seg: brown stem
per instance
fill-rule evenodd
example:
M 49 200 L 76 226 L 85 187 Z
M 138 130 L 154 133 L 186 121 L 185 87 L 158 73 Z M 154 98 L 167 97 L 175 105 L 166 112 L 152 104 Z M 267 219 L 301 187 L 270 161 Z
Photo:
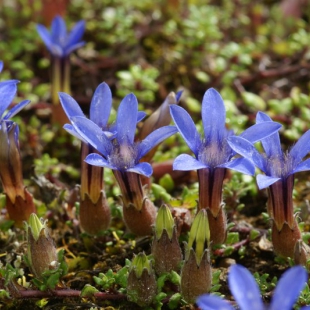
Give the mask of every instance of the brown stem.
M 29 298 L 50 298 L 54 297 L 59 298 L 69 298 L 67 297 L 74 298 L 80 298 L 81 296 L 81 291 L 69 289 L 62 289 L 60 290 L 41 291 L 37 290 L 19 290 L 17 294 L 16 293 L 16 298 L 20 299 Z M 123 300 L 127 299 L 127 296 L 123 294 L 115 294 L 100 292 L 98 292 L 93 295 L 96 299 L 105 300 Z
M 222 200 L 222 191 L 223 183 L 225 176 L 226 169 L 222 168 L 208 169 L 210 168 L 205 168 L 197 170 L 199 185 L 199 203 L 198 210 L 203 209 L 209 209 L 214 217 L 217 217 L 221 208 Z
M 141 181 L 140 179 L 140 175 L 136 173 L 123 171 L 113 170 L 113 172 L 115 176 L 120 187 L 121 192 L 122 194 L 122 198 L 124 205 L 128 207 L 132 205 L 138 210 L 142 209 L 145 197 L 144 194 Z
M 294 229 L 295 225 L 294 210 L 292 194 L 293 190 L 294 182 L 294 176 L 290 174 L 286 179 L 280 180 L 276 182 L 269 187 L 269 195 L 267 208 L 269 214 L 274 221 L 278 231 L 280 231 L 286 222 L 290 228 Z

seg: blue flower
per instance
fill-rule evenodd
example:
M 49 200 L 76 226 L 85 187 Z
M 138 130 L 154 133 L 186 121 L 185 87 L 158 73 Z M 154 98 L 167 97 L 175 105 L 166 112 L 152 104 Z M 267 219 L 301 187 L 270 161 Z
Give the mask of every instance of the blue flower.
M 285 181 L 289 176 L 301 171 L 305 171 L 310 170 L 310 159 L 302 160 L 310 151 L 310 130 L 308 130 L 288 152 L 284 153 L 281 148 L 279 134 L 277 133 L 265 138 L 261 141 L 266 154 L 260 154 L 253 145 L 253 141 L 248 141 L 247 137 L 239 137 L 233 136 L 228 139 L 229 145 L 238 153 L 252 162 L 258 168 L 266 174 L 264 175 L 261 174 L 257 175 L 257 183 L 260 190 L 268 187 L 278 181 Z M 269 116 L 261 112 L 257 113 L 257 124 L 265 124 L 271 120 Z
M 86 157 L 85 161 L 89 164 L 97 166 L 105 167 L 123 172 L 132 172 L 144 175 L 148 177 L 152 174 L 152 168 L 150 164 L 145 162 L 139 163 L 139 160 L 154 147 L 168 137 L 177 132 L 176 126 L 165 126 L 158 129 L 149 134 L 145 139 L 138 143 L 134 142 L 137 119 L 139 119 L 138 104 L 136 97 L 132 94 L 128 94 L 122 101 L 119 107 L 115 126 L 116 130 L 113 138 L 108 138 L 102 128 L 92 121 L 80 116 L 76 116 L 71 118 L 72 125 L 81 137 L 95 148 L 102 156 L 98 154 L 91 154 Z
M 50 32 L 44 25 L 38 24 L 37 26 L 37 30 L 41 38 L 49 51 L 53 56 L 61 58 L 68 56 L 71 53 L 85 44 L 85 42 L 81 40 L 85 30 L 85 21 L 83 20 L 79 21 L 73 28 L 70 33 L 67 33 L 66 24 L 62 17 L 57 16 L 53 19 Z
M 230 269 L 228 277 L 228 281 L 230 289 L 237 303 L 241 310 L 265 310 L 266 308 L 262 301 L 259 288 L 254 278 L 246 268 L 240 265 L 233 265 Z M 273 296 L 270 306 L 266 309 L 273 310 L 291 310 L 295 302 L 307 281 L 307 272 L 302 266 L 294 266 L 286 271 L 281 277 L 275 290 Z M 197 305 L 203 310 L 234 310 L 234 308 L 226 301 L 217 296 L 205 294 L 197 298 Z M 303 307 L 302 310 L 309 310 L 310 307 Z
M 205 94 L 202 103 L 202 119 L 204 131 L 204 139 L 200 137 L 193 121 L 188 113 L 182 108 L 176 105 L 172 105 L 170 109 L 172 117 L 180 133 L 195 156 L 195 158 L 186 154 L 179 155 L 175 160 L 173 166 L 174 170 L 196 170 L 205 168 L 214 169 L 218 167 L 223 168 L 230 168 L 246 174 L 254 175 L 254 168 L 252 164 L 249 160 L 243 158 L 231 159 L 236 154 L 227 142 L 228 138 L 233 135 L 232 131 L 226 129 L 225 124 L 226 113 L 224 103 L 220 95 L 216 90 L 211 88 Z M 244 131 L 240 136 L 254 143 L 271 134 L 278 130 L 282 125 L 271 121 L 264 124 L 257 124 Z
M 7 121 L 14 116 L 30 102 L 29 100 L 25 100 L 16 105 L 9 111 L 4 115 L 5 112 L 9 106 L 12 102 L 16 94 L 17 90 L 17 85 L 19 81 L 15 80 L 8 80 L 0 82 L 0 125 L 3 121 Z M 3 67 L 3 63 L 4 62 L 0 61 L 0 72 L 2 71 Z
M 110 89 L 108 85 L 103 81 L 96 89 L 91 101 L 90 108 L 90 114 L 89 119 L 93 122 L 104 132 L 106 136 L 110 138 L 116 135 L 116 124 L 109 125 L 108 122 L 111 110 L 112 104 L 112 94 Z M 59 92 L 59 98 L 63 108 L 69 120 L 70 120 L 74 117 L 85 117 L 85 116 L 78 103 L 69 95 L 63 92 Z M 71 134 L 86 143 L 88 143 L 77 131 L 72 124 L 65 124 L 63 128 Z M 138 111 L 137 116 L 137 122 L 139 122 L 146 116 L 145 112 Z

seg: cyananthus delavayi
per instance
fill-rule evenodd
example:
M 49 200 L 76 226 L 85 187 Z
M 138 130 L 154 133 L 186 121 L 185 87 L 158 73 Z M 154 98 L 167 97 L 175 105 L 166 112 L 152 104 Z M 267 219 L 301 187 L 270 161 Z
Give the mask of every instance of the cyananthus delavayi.
M 81 177 L 80 200 L 80 210 L 79 215 L 81 228 L 91 234 L 97 234 L 108 228 L 110 221 L 110 209 L 108 205 L 104 189 L 103 175 L 104 171 L 103 168 L 87 164 L 84 160 L 87 155 L 96 151 L 92 146 L 79 135 L 71 124 L 67 124 L 63 126 L 67 131 L 81 140 L 82 140 L 81 151 Z M 108 128 L 108 121 L 112 105 L 112 95 L 109 86 L 105 83 L 101 83 L 97 88 L 93 96 L 90 106 L 90 119 L 104 130 Z M 85 117 L 79 105 L 72 97 L 65 93 L 59 93 L 60 102 L 66 114 L 69 119 L 76 116 Z M 106 130 L 106 136 L 110 136 L 113 134 Z
M 176 132 L 177 130 L 175 126 L 164 126 L 154 131 L 140 142 L 134 142 L 136 123 L 139 115 L 137 98 L 132 94 L 128 94 L 122 101 L 119 107 L 115 126 L 116 132 L 112 138 L 108 138 L 101 128 L 92 121 L 82 117 L 73 117 L 71 120 L 74 127 L 77 132 L 103 156 L 96 154 L 90 154 L 85 161 L 89 164 L 112 169 L 121 189 L 123 202 L 124 206 L 123 211 L 125 222 L 130 230 L 139 235 L 152 234 L 151 226 L 154 222 L 156 213 L 155 207 L 145 195 L 140 180 L 140 175 L 150 177 L 152 173 L 152 168 L 150 164 L 145 162 L 139 162 L 142 157 L 155 146 Z
M 50 32 L 44 25 L 38 24 L 37 27 L 37 31 L 45 44 L 51 55 L 52 61 L 52 101 L 53 105 L 52 110 L 52 116 L 53 122 L 64 124 L 68 121 L 59 104 L 58 92 L 63 91 L 70 94 L 70 55 L 71 53 L 85 44 L 85 42 L 81 40 L 85 30 L 85 21 L 82 20 L 77 23 L 69 33 L 67 31 L 65 22 L 63 18 L 59 16 L 57 16 L 53 19 Z
M 35 212 L 35 209 L 32 197 L 23 184 L 22 165 L 18 141 L 19 131 L 18 125 L 9 119 L 14 116 L 30 102 L 29 100 L 24 100 L 11 109 L 4 115 L 5 112 L 11 103 L 16 94 L 18 81 L 14 80 L 10 80 L 6 81 L 0 82 L 0 176 L 6 196 L 6 206 L 10 219 L 14 220 L 17 226 L 21 226 L 23 222 L 27 220 L 31 213 Z M 0 70 L 2 70 L 3 65 L 1 61 L 0 66 Z
M 294 174 L 298 172 L 310 170 L 310 159 L 302 160 L 310 152 L 310 131 L 309 129 L 287 153 L 283 152 L 281 147 L 279 134 L 275 133 L 261 141 L 266 154 L 260 154 L 251 142 L 241 137 L 234 136 L 229 138 L 229 143 L 235 151 L 252 162 L 258 168 L 266 175 L 258 174 L 256 179 L 259 189 L 263 189 L 268 188 L 269 197 L 268 202 L 268 212 L 273 220 L 272 237 L 275 253 L 288 257 L 294 257 L 297 262 L 305 263 L 306 257 L 306 253 L 305 244 L 300 248 L 301 233 L 295 218 L 292 193 L 294 184 Z M 260 111 L 257 116 L 257 124 L 264 124 L 270 121 L 270 117 Z
M 230 269 L 228 277 L 228 281 L 230 289 L 238 305 L 241 310 L 250 310 L 248 309 L 257 310 L 291 310 L 294 304 L 307 282 L 307 272 L 302 266 L 295 266 L 287 270 L 280 279 L 274 291 L 270 306 L 266 307 L 263 303 L 259 288 L 254 278 L 246 268 L 240 265 L 233 265 Z M 201 310 L 232 310 L 236 309 L 226 301 L 217 296 L 207 294 L 198 297 L 196 302 Z M 310 307 L 302 307 L 301 310 L 309 310 Z
M 37 30 L 41 38 L 45 44 L 52 56 L 59 58 L 63 58 L 69 56 L 72 52 L 81 47 L 86 43 L 81 40 L 85 30 L 85 21 L 83 20 L 79 21 L 68 34 L 65 22 L 63 18 L 59 16 L 57 16 L 53 19 L 50 32 L 44 25 L 38 24 L 37 26 Z
M 199 183 L 199 202 L 198 209 L 207 209 L 211 235 L 211 241 L 216 244 L 224 242 L 226 235 L 226 218 L 223 210 L 222 197 L 222 190 L 223 182 L 227 168 L 232 169 L 247 174 L 254 174 L 254 165 L 248 160 L 243 158 L 231 159 L 236 154 L 227 142 L 228 137 L 232 136 L 233 132 L 226 129 L 225 125 L 226 113 L 224 103 L 220 95 L 216 90 L 211 88 L 205 94 L 202 103 L 202 119 L 204 131 L 204 138 L 200 137 L 195 125 L 189 114 L 181 107 L 174 105 L 170 107 L 172 117 L 180 133 L 195 156 L 195 158 L 186 154 L 182 154 L 175 159 L 173 166 L 174 170 L 197 170 Z M 278 130 L 282 125 L 271 121 L 264 124 L 257 124 L 249 128 L 240 135 L 252 142 L 256 142 Z

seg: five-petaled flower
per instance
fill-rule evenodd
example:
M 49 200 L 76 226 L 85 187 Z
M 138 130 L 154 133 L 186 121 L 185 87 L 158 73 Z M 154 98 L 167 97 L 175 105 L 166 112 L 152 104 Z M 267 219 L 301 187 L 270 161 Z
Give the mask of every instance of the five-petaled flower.
M 83 117 L 71 117 L 72 123 L 75 129 L 83 139 L 92 145 L 102 156 L 98 154 L 91 154 L 86 158 L 86 162 L 93 165 L 105 167 L 122 172 L 132 172 L 150 177 L 152 173 L 152 168 L 150 164 L 145 162 L 139 163 L 140 159 L 155 146 L 173 134 L 177 132 L 176 126 L 165 126 L 158 129 L 149 134 L 145 139 L 140 142 L 134 142 L 135 133 L 138 116 L 138 103 L 136 98 L 133 94 L 129 94 L 124 98 L 119 106 L 116 123 L 116 132 L 113 138 L 108 138 L 103 130 L 93 122 Z
M 174 105 L 170 107 L 172 117 L 180 133 L 195 156 L 195 158 L 187 154 L 179 155 L 175 160 L 173 166 L 174 170 L 197 170 L 199 183 L 199 205 L 198 209 L 207 208 L 211 234 L 211 240 L 215 243 L 222 243 L 226 235 L 226 220 L 222 205 L 222 190 L 223 182 L 227 168 L 232 169 L 247 174 L 254 175 L 254 166 L 248 159 L 240 158 L 232 159 L 236 153 L 229 145 L 227 141 L 228 137 L 233 136 L 233 131 L 226 129 L 225 124 L 226 113 L 223 100 L 220 95 L 216 90 L 211 88 L 205 94 L 202 103 L 202 120 L 204 131 L 204 138 L 201 138 L 190 115 L 181 107 Z M 256 124 L 244 131 L 240 136 L 254 143 L 271 134 L 278 130 L 282 125 L 271 121 L 264 124 Z
M 53 19 L 50 32 L 44 25 L 38 24 L 37 26 L 37 30 L 41 38 L 45 44 L 50 53 L 55 57 L 61 58 L 66 57 L 75 50 L 83 46 L 85 42 L 81 40 L 85 30 L 85 21 L 83 20 L 79 21 L 73 28 L 70 33 L 67 33 L 66 25 L 64 20 L 61 16 L 57 16 Z
M 138 235 L 145 235 L 153 233 L 151 227 L 154 223 L 156 213 L 156 209 L 149 199 L 145 196 L 140 179 L 140 174 L 149 177 L 152 173 L 152 168 L 150 164 L 146 162 L 140 162 L 141 158 L 154 147 L 177 131 L 176 126 L 164 126 L 155 130 L 140 142 L 134 142 L 137 120 L 139 120 L 138 103 L 136 97 L 132 94 L 128 94 L 122 101 L 119 107 L 115 126 L 115 130 L 112 137 L 108 137 L 103 129 L 95 123 L 82 116 L 76 116 L 71 118 L 72 125 L 77 132 L 82 138 L 96 149 L 101 155 L 94 153 L 87 156 L 85 160 L 88 164 L 112 169 L 120 187 L 122 194 L 122 198 L 124 205 L 123 213 L 125 222 L 131 231 Z
M 268 188 L 269 193 L 268 206 L 268 213 L 274 221 L 273 226 L 272 238 L 275 252 L 284 256 L 294 257 L 297 262 L 305 262 L 305 256 L 301 261 L 295 255 L 306 255 L 306 253 L 296 253 L 296 246 L 298 241 L 301 240 L 301 234 L 295 218 L 293 200 L 294 174 L 298 172 L 310 170 L 310 159 L 302 160 L 310 152 L 310 130 L 308 130 L 288 152 L 283 153 L 278 132 L 261 140 L 265 154 L 260 154 L 252 143 L 245 138 L 233 136 L 228 139 L 231 147 L 238 153 L 252 162 L 258 168 L 266 175 L 258 174 L 256 179 L 259 189 Z M 269 116 L 259 111 L 257 118 L 257 124 L 265 124 L 271 120 Z
M 307 272 L 302 266 L 295 266 L 289 269 L 283 274 L 278 283 L 274 292 L 270 306 L 266 308 L 262 300 L 259 288 L 254 278 L 246 268 L 240 265 L 233 265 L 230 269 L 228 277 L 228 281 L 230 289 L 238 305 L 241 310 L 263 310 L 267 309 L 272 310 L 291 310 L 300 293 L 306 284 L 307 280 Z M 235 308 L 220 297 L 206 294 L 198 297 L 196 302 L 201 310 L 232 310 Z M 309 310 L 310 307 L 302 307 L 301 310 Z
M 84 160 L 87 155 L 96 152 L 92 145 L 87 142 L 78 132 L 72 124 L 65 124 L 64 127 L 68 132 L 82 141 L 82 146 L 81 157 L 82 161 L 81 165 L 80 212 L 80 224 L 83 230 L 91 234 L 96 234 L 108 227 L 110 220 L 110 210 L 107 203 L 104 191 L 103 172 L 103 168 L 87 164 Z M 116 128 L 115 124 L 109 125 L 108 122 L 112 105 L 112 94 L 109 86 L 105 83 L 101 83 L 96 90 L 91 101 L 90 108 L 90 120 L 97 125 L 108 138 L 112 138 L 116 133 Z M 77 102 L 68 94 L 60 92 L 59 98 L 63 108 L 69 120 L 75 117 L 79 117 L 86 118 Z M 139 122 L 146 114 L 139 111 L 137 114 L 138 119 L 135 121 Z
M 83 230 L 90 234 L 95 234 L 95 235 L 108 228 L 110 221 L 110 209 L 108 205 L 104 189 L 103 174 L 104 172 L 102 167 L 88 165 L 84 160 L 87 155 L 96 151 L 90 144 L 81 137 L 71 124 L 65 124 L 64 127 L 68 132 L 82 141 L 81 150 L 81 176 L 80 199 L 80 211 L 79 213 L 80 225 Z M 112 132 L 108 131 L 108 125 L 107 125 L 112 105 L 112 95 L 109 86 L 105 83 L 101 83 L 97 88 L 93 96 L 90 106 L 90 119 L 104 130 L 107 129 L 106 134 L 108 136 L 113 136 Z M 69 95 L 59 91 L 59 98 L 63 108 L 69 120 L 74 116 L 85 117 L 78 103 Z

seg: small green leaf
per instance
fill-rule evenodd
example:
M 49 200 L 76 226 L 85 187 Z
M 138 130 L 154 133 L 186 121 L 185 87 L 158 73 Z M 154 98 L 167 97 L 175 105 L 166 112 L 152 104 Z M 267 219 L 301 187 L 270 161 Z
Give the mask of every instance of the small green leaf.
M 90 297 L 94 296 L 95 293 L 99 292 L 99 290 L 89 284 L 86 284 L 82 290 L 80 296 L 83 297 Z
M 171 296 L 168 304 L 169 309 L 175 309 L 177 308 L 182 297 L 183 296 L 179 293 L 175 293 L 175 294 Z
M 173 271 L 171 271 L 170 274 L 170 280 L 173 284 L 180 285 L 181 281 L 181 277 L 177 272 Z
M 250 240 L 252 241 L 256 239 L 256 238 L 260 236 L 260 232 L 258 230 L 252 229 L 250 232 Z
M 51 289 L 54 289 L 56 286 L 59 280 L 60 276 L 60 272 L 55 272 L 57 273 L 53 274 L 50 276 L 49 277 L 46 282 L 46 286 Z
M 226 243 L 230 245 L 235 243 L 239 242 L 239 233 L 237 232 L 230 232 L 227 234 L 227 238 Z
M 157 283 L 158 291 L 161 291 L 164 286 L 164 285 L 167 279 L 168 280 L 170 278 L 169 273 L 165 273 L 163 274 L 157 279 Z
M 44 298 L 36 302 L 36 306 L 38 306 L 40 308 L 44 308 L 48 303 L 48 299 Z

